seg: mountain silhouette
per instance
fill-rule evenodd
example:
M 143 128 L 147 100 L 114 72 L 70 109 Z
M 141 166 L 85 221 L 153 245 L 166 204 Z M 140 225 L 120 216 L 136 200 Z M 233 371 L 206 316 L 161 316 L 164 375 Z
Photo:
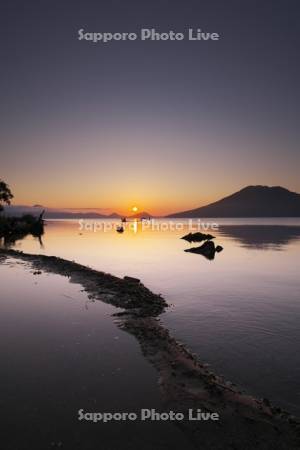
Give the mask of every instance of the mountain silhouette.
M 10 205 L 4 207 L 4 211 L 7 216 L 20 216 L 24 214 L 30 214 L 36 216 L 42 212 L 42 208 L 46 210 L 45 215 L 45 219 L 117 219 L 122 216 L 114 212 L 110 215 L 102 214 L 97 212 L 89 211 L 84 212 L 84 211 L 73 212 L 61 209 L 62 210 L 49 208 L 39 205 L 30 206 L 22 205 Z
M 113 219 L 118 219 L 122 217 L 121 215 L 115 212 L 111 214 L 110 214 L 107 216 L 105 217 Z
M 248 186 L 233 194 L 218 201 L 202 207 L 191 210 L 176 213 L 166 216 L 177 218 L 206 217 L 216 217 L 220 218 L 225 217 L 300 217 L 300 194 L 288 190 L 282 187 L 254 186 Z
M 154 217 L 147 212 L 143 211 L 138 213 L 137 213 L 130 216 L 128 217 L 130 218 L 138 219 L 145 218 L 147 219 L 150 218 Z
M 47 219 L 101 219 L 108 218 L 108 216 L 106 215 L 93 212 L 88 212 L 84 213 L 80 212 L 73 213 L 73 212 L 58 211 L 54 211 L 46 210 L 45 217 Z

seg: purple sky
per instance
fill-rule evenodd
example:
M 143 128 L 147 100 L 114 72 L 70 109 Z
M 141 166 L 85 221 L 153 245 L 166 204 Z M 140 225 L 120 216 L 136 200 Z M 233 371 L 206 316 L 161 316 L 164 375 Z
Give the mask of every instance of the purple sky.
M 148 1 L 7 1 L 1 2 L 1 92 L 1 177 L 9 183 L 15 195 L 15 203 L 32 204 L 39 203 L 54 207 L 89 207 L 110 208 L 125 212 L 134 205 L 158 213 L 166 213 L 198 206 L 217 199 L 250 184 L 281 185 L 300 192 L 299 163 L 299 2 L 293 1 Z M 76 39 L 79 28 L 94 32 L 139 32 L 141 28 L 153 28 L 164 33 L 170 30 L 187 33 L 187 28 L 200 28 L 205 31 L 219 33 L 222 39 L 213 42 L 167 41 L 127 41 L 94 44 Z

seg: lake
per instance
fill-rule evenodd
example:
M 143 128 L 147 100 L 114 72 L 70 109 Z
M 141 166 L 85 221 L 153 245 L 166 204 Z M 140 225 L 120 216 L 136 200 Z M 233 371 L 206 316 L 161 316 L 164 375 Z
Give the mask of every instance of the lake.
M 300 289 L 299 266 L 300 244 L 300 219 L 202 219 L 202 222 L 218 223 L 218 228 L 208 231 L 216 236 L 215 242 L 225 248 L 211 261 L 200 255 L 183 251 L 198 244 L 191 244 L 179 238 L 189 231 L 187 221 L 172 220 L 172 229 L 161 219 L 153 224 L 128 223 L 124 233 L 120 234 L 110 227 L 110 221 L 104 221 L 107 226 L 105 231 L 92 220 L 82 222 L 57 220 L 47 221 L 45 233 L 41 242 L 30 236 L 15 243 L 14 248 L 28 252 L 59 256 L 119 276 L 129 275 L 138 278 L 153 291 L 162 294 L 171 306 L 160 318 L 176 339 L 184 343 L 215 371 L 253 395 L 269 398 L 275 404 L 300 416 L 300 356 L 298 350 L 300 343 Z M 106 304 L 104 311 L 92 317 L 81 316 L 85 330 L 108 327 L 110 312 L 115 309 Z M 21 307 L 29 315 L 32 301 L 27 293 L 21 304 L 7 303 L 5 307 L 12 318 Z M 62 303 L 63 315 L 72 314 L 75 305 L 60 296 L 55 295 Z M 52 288 L 57 291 L 60 277 L 53 276 Z M 139 351 L 132 338 L 127 337 L 133 347 L 132 354 Z M 1 284 L 9 286 L 11 280 L 7 276 Z M 20 296 L 23 289 L 23 279 L 20 274 Z M 107 352 L 106 358 L 110 365 L 112 360 Z M 131 358 L 130 353 L 125 356 Z

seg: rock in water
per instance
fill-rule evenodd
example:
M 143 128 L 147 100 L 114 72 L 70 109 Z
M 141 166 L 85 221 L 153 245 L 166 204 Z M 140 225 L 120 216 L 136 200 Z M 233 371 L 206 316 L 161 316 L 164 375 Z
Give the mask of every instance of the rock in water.
M 197 233 L 190 233 L 182 237 L 181 239 L 183 239 L 189 242 L 199 242 L 214 239 L 215 237 L 210 234 L 206 234 L 199 232 L 195 232 Z

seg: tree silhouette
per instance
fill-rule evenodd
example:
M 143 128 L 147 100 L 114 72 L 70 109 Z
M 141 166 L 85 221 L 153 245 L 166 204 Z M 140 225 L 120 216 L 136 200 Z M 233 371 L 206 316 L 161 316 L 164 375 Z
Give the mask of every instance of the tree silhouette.
M 0 179 L 0 211 L 4 210 L 3 209 L 3 203 L 9 205 L 11 200 L 13 197 L 13 195 L 9 187 L 5 182 Z

